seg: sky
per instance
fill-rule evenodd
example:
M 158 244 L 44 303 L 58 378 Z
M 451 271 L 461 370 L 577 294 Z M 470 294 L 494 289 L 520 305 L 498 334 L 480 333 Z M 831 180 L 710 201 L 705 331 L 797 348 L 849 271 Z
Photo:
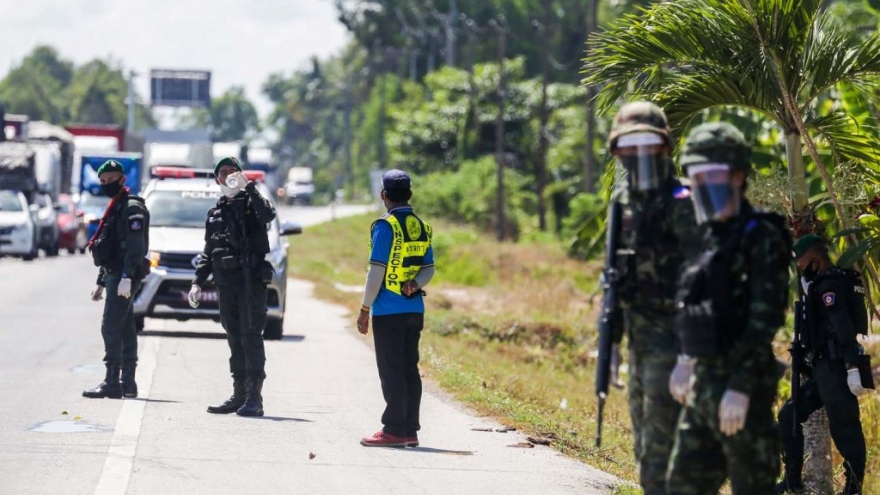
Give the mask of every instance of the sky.
M 38 44 L 46 44 L 56 47 L 62 57 L 80 64 L 95 58 L 112 57 L 122 63 L 126 71 L 133 70 L 142 75 L 136 79 L 136 88 L 141 98 L 149 98 L 149 71 L 154 68 L 175 69 L 199 69 L 212 71 L 211 94 L 216 97 L 232 85 L 242 85 L 262 116 L 266 116 L 272 107 L 260 91 L 261 85 L 270 73 L 304 68 L 312 55 L 325 57 L 340 50 L 347 41 L 346 29 L 338 21 L 333 0 L 36 0 L 18 1 L 0 0 L 0 79 Z

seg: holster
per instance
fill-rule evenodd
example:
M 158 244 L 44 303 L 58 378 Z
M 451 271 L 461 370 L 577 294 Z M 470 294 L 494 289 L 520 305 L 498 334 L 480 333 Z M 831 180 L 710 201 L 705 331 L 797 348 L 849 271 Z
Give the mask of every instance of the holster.
M 242 267 L 241 256 L 224 248 L 216 249 L 211 253 L 212 259 L 212 265 L 214 269 L 220 269 L 225 270 L 234 269 Z

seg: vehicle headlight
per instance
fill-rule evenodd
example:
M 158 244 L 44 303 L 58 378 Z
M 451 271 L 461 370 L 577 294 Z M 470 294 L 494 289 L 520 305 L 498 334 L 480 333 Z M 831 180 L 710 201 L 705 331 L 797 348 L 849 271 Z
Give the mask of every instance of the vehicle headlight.
M 154 268 L 159 266 L 161 261 L 161 253 L 156 251 L 150 251 L 148 254 L 148 258 L 150 262 L 150 266 Z

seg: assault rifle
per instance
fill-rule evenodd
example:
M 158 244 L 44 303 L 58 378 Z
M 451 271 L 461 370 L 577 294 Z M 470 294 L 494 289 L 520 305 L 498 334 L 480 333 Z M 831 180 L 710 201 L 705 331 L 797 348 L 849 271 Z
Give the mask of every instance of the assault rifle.
M 239 232 L 241 236 L 239 247 L 241 251 L 240 255 L 244 279 L 243 283 L 245 300 L 243 307 L 244 311 L 240 315 L 241 332 L 250 332 L 251 320 L 252 274 L 252 259 L 246 221 L 246 217 L 247 205 L 251 198 L 246 193 L 244 198 L 240 200 L 233 200 L 231 206 L 235 214 Z M 241 201 L 241 205 L 236 204 L 236 201 Z
M 598 326 L 599 339 L 598 346 L 598 360 L 596 374 L 596 393 L 598 400 L 596 444 L 597 449 L 601 444 L 604 405 L 608 394 L 611 375 L 612 351 L 615 329 L 619 323 L 620 313 L 617 307 L 617 253 L 619 241 L 622 210 L 620 203 L 612 199 L 608 212 L 608 222 L 606 236 L 605 259 L 605 266 L 601 276 L 601 282 L 604 290 L 601 311 Z
M 793 410 L 798 411 L 800 380 L 800 375 L 803 374 L 803 369 L 806 351 L 803 346 L 803 332 L 805 328 L 807 315 L 807 296 L 806 291 L 801 288 L 799 291 L 800 299 L 794 303 L 794 325 L 793 340 L 789 350 L 792 358 L 791 383 L 791 399 Z M 793 421 L 792 426 L 793 434 L 797 435 L 797 421 Z

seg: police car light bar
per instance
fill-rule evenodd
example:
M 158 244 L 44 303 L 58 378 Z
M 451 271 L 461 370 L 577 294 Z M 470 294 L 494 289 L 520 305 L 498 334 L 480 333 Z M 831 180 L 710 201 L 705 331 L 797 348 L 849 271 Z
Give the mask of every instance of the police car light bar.
M 160 166 L 158 167 L 153 167 L 150 171 L 151 177 L 160 179 L 173 178 L 196 178 L 195 170 L 190 168 L 165 166 Z
M 265 182 L 265 172 L 260 170 L 244 170 L 243 175 L 249 180 L 257 182 Z

